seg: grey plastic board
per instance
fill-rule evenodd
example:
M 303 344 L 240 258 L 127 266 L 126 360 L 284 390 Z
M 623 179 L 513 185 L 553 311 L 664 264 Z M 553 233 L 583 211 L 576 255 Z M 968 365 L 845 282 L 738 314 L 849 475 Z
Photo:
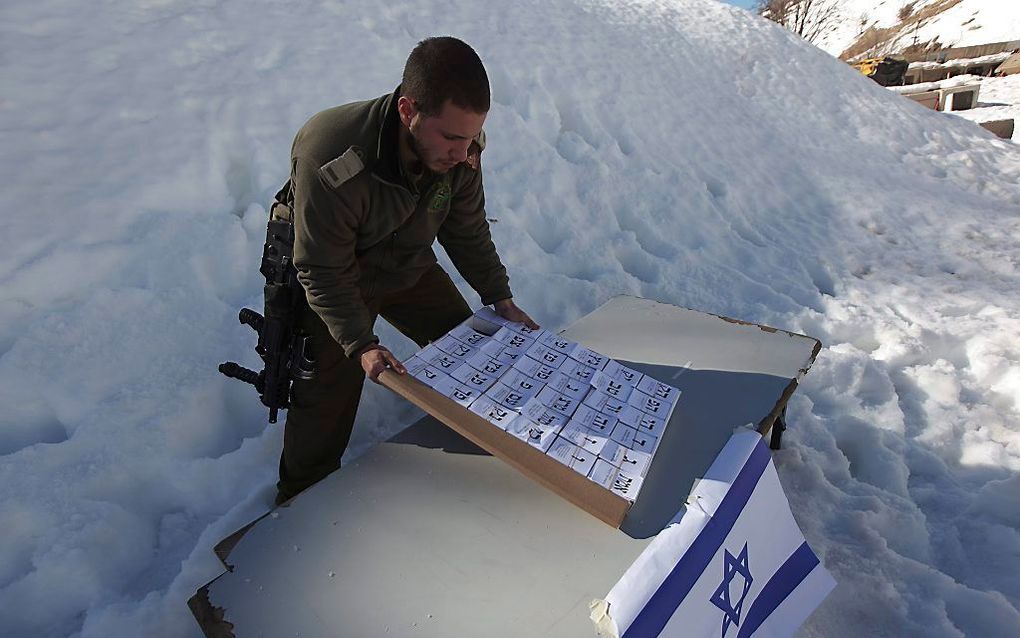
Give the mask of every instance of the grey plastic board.
M 656 535 L 678 512 L 696 479 L 702 476 L 735 429 L 750 424 L 764 434 L 781 411 L 800 378 L 810 366 L 821 344 L 812 338 L 635 297 L 618 296 L 567 328 L 562 334 L 654 378 L 679 388 L 683 392 L 646 476 L 639 497 L 630 510 L 620 530 L 640 539 Z
M 238 540 L 225 561 L 233 568 L 199 591 L 190 604 L 208 636 L 594 636 L 587 603 L 604 596 L 650 540 L 680 508 L 696 477 L 702 474 L 737 425 L 768 426 L 813 358 L 819 344 L 814 339 L 740 324 L 695 311 L 622 296 L 607 303 L 562 332 L 567 337 L 681 388 L 684 392 L 652 464 L 639 497 L 620 530 L 609 527 L 427 417 L 344 467 L 272 514 L 256 521 Z
M 591 636 L 587 606 L 591 599 L 603 596 L 648 543 L 623 535 L 455 435 L 428 416 L 391 442 L 383 443 L 341 470 L 250 528 L 226 560 L 234 569 L 207 586 L 209 604 L 222 608 L 235 636 Z M 436 446 L 445 437 L 452 443 L 450 452 Z

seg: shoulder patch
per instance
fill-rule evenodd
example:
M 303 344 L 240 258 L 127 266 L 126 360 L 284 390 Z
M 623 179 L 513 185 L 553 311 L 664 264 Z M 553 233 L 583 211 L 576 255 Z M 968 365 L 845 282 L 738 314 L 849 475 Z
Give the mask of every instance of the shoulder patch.
M 477 136 L 471 141 L 471 145 L 467 149 L 467 158 L 463 161 L 473 170 L 477 170 L 481 162 L 481 151 L 486 150 L 486 132 L 480 130 Z
M 361 172 L 364 168 L 360 149 L 352 146 L 341 155 L 320 167 L 319 171 L 321 175 L 331 187 L 337 188 Z
M 472 169 L 476 171 L 479 170 L 480 160 L 480 153 L 484 150 L 486 142 L 486 138 L 484 130 L 481 130 L 477 136 L 472 141 L 469 147 L 468 154 L 465 163 Z

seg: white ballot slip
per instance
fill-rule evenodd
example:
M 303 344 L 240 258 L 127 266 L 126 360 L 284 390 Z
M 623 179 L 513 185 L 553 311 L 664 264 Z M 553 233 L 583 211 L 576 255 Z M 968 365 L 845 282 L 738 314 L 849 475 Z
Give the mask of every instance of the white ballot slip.
M 475 400 L 471 405 L 469 409 L 499 428 L 506 430 L 518 416 L 518 413 L 511 410 L 495 402 L 487 396 L 483 395 Z
M 582 441 L 579 445 L 591 453 L 598 455 L 610 441 L 610 438 L 600 433 L 596 433 L 589 430 L 584 433 Z
M 446 333 L 459 341 L 471 347 L 475 348 L 479 347 L 486 341 L 491 338 L 486 335 L 474 330 L 465 323 L 458 326 Z
M 642 373 L 627 367 L 615 360 L 609 360 L 606 364 L 602 371 L 613 379 L 627 384 L 635 388 L 645 376 Z
M 556 371 L 556 369 L 540 362 L 528 356 L 521 356 L 513 365 L 514 369 L 518 370 L 530 378 L 535 379 L 543 383 L 547 382 Z
M 482 351 L 478 351 L 471 355 L 465 362 L 479 372 L 483 372 L 497 377 L 502 374 L 509 368 L 511 364 L 501 362 Z
M 431 344 L 448 355 L 462 362 L 475 352 L 473 348 L 447 334 L 437 340 Z
M 610 488 L 611 491 L 632 502 L 636 499 L 644 480 L 638 475 L 632 474 L 621 468 L 617 474 Z
M 559 462 L 569 467 L 573 460 L 574 455 L 578 447 L 562 437 L 557 437 L 553 442 L 548 450 L 547 454 Z
M 569 420 L 559 432 L 559 436 L 563 437 L 576 445 L 581 446 L 584 440 L 585 433 L 588 431 L 582 424 L 573 420 Z
M 508 427 L 507 432 L 544 452 L 547 452 L 555 439 L 559 426 L 555 425 L 545 425 L 534 423 L 522 415 L 518 415 Z
M 521 335 L 537 341 L 547 335 L 547 331 L 540 328 L 538 329 L 532 329 L 522 323 L 510 322 L 505 324 L 505 327 Z
M 576 343 L 558 335 L 551 333 L 546 333 L 544 336 L 538 339 L 539 342 L 548 347 L 568 355 L 572 351 L 577 347 Z
M 620 469 L 630 474 L 644 477 L 646 473 L 651 460 L 651 454 L 633 449 L 626 449 L 620 467 Z
M 535 343 L 528 348 L 526 354 L 530 357 L 549 367 L 558 369 L 568 358 L 567 354 L 540 343 Z
M 544 405 L 536 398 L 531 398 L 525 405 L 521 411 L 521 415 L 540 425 L 561 427 L 567 423 L 567 417 L 558 412 L 551 409 Z
M 468 387 L 451 377 L 441 380 L 432 388 L 451 399 L 464 407 L 469 407 L 471 404 L 481 393 L 473 389 Z
M 619 418 L 624 409 L 629 404 L 618 400 L 597 390 L 594 390 L 588 394 L 583 403 L 605 414 L 618 417 Z
M 403 361 L 405 368 L 410 375 L 414 376 L 429 365 L 428 362 L 420 358 L 416 355 L 412 355 L 412 356 Z
M 589 385 L 597 370 L 595 368 L 587 366 L 573 359 L 566 359 L 557 370 L 566 375 L 577 379 Z
M 609 436 L 618 421 L 615 417 L 601 413 L 587 405 L 582 403 L 574 414 L 572 419 L 580 422 L 592 431 Z
M 636 430 L 621 421 L 616 426 L 610 436 L 610 439 L 618 443 L 625 448 L 629 448 L 633 441 Z
M 557 392 L 547 385 L 535 397 L 544 405 L 568 418 L 572 416 L 580 402 L 575 399 Z
M 474 316 L 479 318 L 489 323 L 494 324 L 499 327 L 506 326 L 514 324 L 515 323 L 499 315 L 490 307 L 485 306 L 474 313 Z
M 638 429 L 635 433 L 633 440 L 630 446 L 633 450 L 649 454 L 653 454 L 658 445 L 658 440 L 657 438 Z
M 545 385 L 544 381 L 528 375 L 515 367 L 506 371 L 499 379 L 502 384 L 513 389 L 523 393 L 530 397 L 536 395 Z
M 513 348 L 509 348 L 499 341 L 494 340 L 490 340 L 483 343 L 480 347 L 481 352 L 500 363 L 511 365 L 523 355 L 523 351 Z
M 483 393 L 496 383 L 496 377 L 476 370 L 469 365 L 466 364 L 459 367 L 451 373 L 452 377 L 470 388 L 474 388 Z
M 458 367 L 464 362 L 463 358 L 454 357 L 441 350 L 433 344 L 430 345 L 420 351 L 416 356 L 426 361 L 435 368 L 440 370 L 448 374 Z
M 454 382 L 450 376 L 431 366 L 427 365 L 411 375 L 423 383 L 435 389 L 437 385 Z
M 621 464 L 624 456 L 628 448 L 622 446 L 614 440 L 610 439 L 603 447 L 603 448 L 599 453 L 599 457 L 605 460 L 618 468 Z
M 765 441 L 754 431 L 737 432 L 723 448 L 672 524 L 658 534 L 607 595 L 608 613 L 598 620 L 609 635 L 627 638 L 663 636 L 730 637 L 791 637 L 836 584 L 807 544 L 792 515 Z M 613 492 L 620 481 L 621 472 L 614 481 Z
M 616 379 L 607 374 L 603 371 L 596 372 L 591 381 L 591 385 L 599 391 L 620 401 L 626 401 L 632 392 L 634 388 L 625 382 Z
M 627 424 L 628 426 L 636 428 L 641 419 L 647 415 L 631 405 L 625 405 L 617 414 L 620 421 Z
M 589 478 L 606 489 L 610 489 L 618 471 L 616 467 L 602 459 L 597 458 L 592 470 L 589 474 Z
M 642 414 L 635 426 L 638 431 L 647 434 L 656 438 L 660 438 L 665 427 L 665 421 L 658 417 Z
M 680 389 L 658 381 L 646 375 L 636 386 L 638 390 L 658 400 L 673 404 L 675 403 L 680 394 Z
M 498 382 L 493 387 L 486 391 L 485 395 L 496 402 L 514 411 L 520 412 L 529 399 L 531 399 L 533 395 L 518 389 L 513 389 Z
M 579 344 L 571 351 L 569 356 L 575 360 L 583 364 L 600 370 L 605 367 L 610 358 L 605 355 L 596 352 Z
M 574 451 L 573 458 L 570 467 L 587 478 L 597 459 L 597 455 L 591 453 L 581 447 L 577 447 Z
M 534 339 L 520 334 L 505 326 L 499 329 L 493 336 L 493 339 L 503 344 L 505 348 L 510 348 L 524 352 L 535 343 Z
M 588 384 L 576 378 L 558 371 L 551 376 L 547 382 L 547 386 L 580 402 L 587 394 L 591 388 Z
M 668 420 L 668 416 L 673 406 L 667 401 L 650 396 L 636 389 L 627 400 L 628 404 L 646 414 L 659 417 Z

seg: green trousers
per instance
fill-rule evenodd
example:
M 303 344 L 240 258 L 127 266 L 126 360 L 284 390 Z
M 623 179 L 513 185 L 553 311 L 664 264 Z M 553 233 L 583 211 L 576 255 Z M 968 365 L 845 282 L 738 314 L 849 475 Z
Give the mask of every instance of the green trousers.
M 349 442 L 363 386 L 365 375 L 358 360 L 348 358 L 317 315 L 305 304 L 299 318 L 300 326 L 311 335 L 310 346 L 316 361 L 315 376 L 310 381 L 297 380 L 293 384 L 291 405 L 287 413 L 283 449 L 280 462 L 277 502 L 289 499 L 339 468 L 341 457 Z M 471 310 L 445 271 L 438 264 L 429 270 L 411 287 L 366 301 L 374 321 L 380 315 L 401 332 L 422 347 L 442 336 L 471 315 Z

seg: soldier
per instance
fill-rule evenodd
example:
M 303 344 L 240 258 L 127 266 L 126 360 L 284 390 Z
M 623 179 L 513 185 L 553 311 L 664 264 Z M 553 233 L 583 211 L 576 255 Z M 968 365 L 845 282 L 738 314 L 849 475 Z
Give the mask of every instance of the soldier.
M 297 323 L 310 337 L 317 370 L 312 380 L 296 380 L 287 417 L 276 503 L 282 503 L 337 469 L 351 433 L 366 373 L 374 382 L 385 368 L 403 375 L 407 371 L 372 331 L 379 314 L 420 346 L 438 338 L 471 315 L 470 308 L 440 265 L 431 246 L 437 237 L 458 270 L 486 304 L 506 318 L 539 327 L 513 300 L 506 271 L 496 252 L 486 219 L 479 156 L 485 144 L 482 127 L 491 103 L 486 71 L 473 49 L 458 39 L 442 36 L 421 41 L 407 59 L 401 83 L 394 92 L 369 101 L 346 104 L 316 114 L 299 131 L 292 147 L 291 176 L 273 213 L 291 214 L 295 228 L 294 261 L 307 303 L 299 311 Z

